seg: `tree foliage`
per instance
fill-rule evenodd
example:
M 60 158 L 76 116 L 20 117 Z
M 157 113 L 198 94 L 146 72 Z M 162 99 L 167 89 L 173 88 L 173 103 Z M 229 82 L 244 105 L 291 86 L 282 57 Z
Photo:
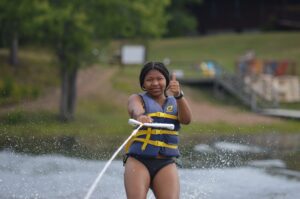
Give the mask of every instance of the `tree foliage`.
M 30 34 L 32 41 L 37 40 L 48 46 L 52 47 L 56 54 L 59 63 L 61 74 L 61 92 L 60 115 L 63 120 L 69 120 L 73 118 L 74 114 L 76 98 L 76 79 L 78 70 L 91 54 L 91 43 L 96 40 L 120 38 L 137 38 L 146 39 L 163 35 L 166 31 L 166 26 L 168 19 L 164 9 L 169 5 L 170 0 L 91 0 L 87 1 L 83 0 L 24 0 L 20 1 L 0 0 L 0 25 L 6 28 L 0 31 L 2 35 L 13 35 L 14 32 L 19 33 L 26 33 Z
M 83 5 L 84 5 L 85 1 L 81 0 L 73 1 L 63 0 L 58 1 L 49 1 L 47 12 L 42 16 L 38 19 L 40 26 L 41 30 L 39 36 L 43 42 L 54 49 L 58 57 L 61 62 L 61 67 L 66 67 L 71 68 L 80 66 L 81 61 L 85 55 L 88 52 L 91 41 L 92 26 L 88 22 L 88 17 Z
M 170 18 L 168 22 L 167 28 L 168 32 L 164 35 L 173 37 L 174 36 L 181 36 L 192 35 L 197 33 L 197 30 L 198 22 L 195 16 L 190 12 L 190 8 L 196 5 L 197 5 L 201 4 L 203 0 L 172 0 L 171 4 L 170 5 L 167 10 L 168 13 Z
M 158 37 L 162 35 L 166 30 L 166 26 L 168 18 L 165 12 L 165 8 L 171 2 L 168 0 L 154 0 L 150 1 L 144 0 L 93 0 L 89 4 L 91 16 L 90 21 L 94 24 L 95 30 L 95 36 L 99 38 L 131 38 L 135 37 L 142 38 Z
M 43 13 L 45 6 L 46 0 L 26 0 L 18 1 L 4 0 L 0 0 L 0 32 L 2 44 L 10 47 L 10 58 L 9 62 L 13 65 L 18 65 L 18 58 L 17 56 L 18 52 L 19 38 L 32 37 L 35 33 L 35 18 Z

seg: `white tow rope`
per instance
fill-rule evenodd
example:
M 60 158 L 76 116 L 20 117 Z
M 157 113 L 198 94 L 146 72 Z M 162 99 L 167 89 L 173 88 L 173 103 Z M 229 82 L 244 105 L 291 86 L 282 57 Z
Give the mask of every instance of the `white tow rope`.
M 128 123 L 132 125 L 138 126 L 138 128 L 134 129 L 130 136 L 125 140 L 122 144 L 115 152 L 105 165 L 103 169 L 102 169 L 97 177 L 92 184 L 84 198 L 85 199 L 89 199 L 93 193 L 97 185 L 105 172 L 110 165 L 113 160 L 127 143 L 138 131 L 142 126 L 154 127 L 158 127 L 165 128 L 173 130 L 174 129 L 174 125 L 173 124 L 155 123 L 142 123 L 138 121 L 133 119 L 129 119 Z

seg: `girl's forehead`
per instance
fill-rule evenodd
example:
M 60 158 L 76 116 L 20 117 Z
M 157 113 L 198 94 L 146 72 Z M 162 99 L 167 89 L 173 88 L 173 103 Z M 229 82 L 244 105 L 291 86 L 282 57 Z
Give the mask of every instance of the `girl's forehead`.
M 151 69 L 146 75 L 147 76 L 163 76 L 163 74 L 159 71 L 155 69 Z

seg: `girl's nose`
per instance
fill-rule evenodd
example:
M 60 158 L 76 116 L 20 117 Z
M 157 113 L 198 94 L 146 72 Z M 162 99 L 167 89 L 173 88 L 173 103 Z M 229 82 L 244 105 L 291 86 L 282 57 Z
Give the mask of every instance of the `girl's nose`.
M 153 80 L 152 83 L 153 85 L 157 85 L 158 83 L 158 81 L 157 80 Z

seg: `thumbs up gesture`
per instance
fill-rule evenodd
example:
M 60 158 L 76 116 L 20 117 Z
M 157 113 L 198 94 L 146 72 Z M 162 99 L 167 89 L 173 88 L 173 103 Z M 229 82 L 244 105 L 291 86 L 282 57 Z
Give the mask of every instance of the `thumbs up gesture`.
M 178 96 L 179 95 L 181 90 L 180 87 L 179 83 L 176 79 L 176 75 L 173 71 L 170 82 L 169 83 L 168 89 L 167 90 L 170 94 L 174 96 Z

